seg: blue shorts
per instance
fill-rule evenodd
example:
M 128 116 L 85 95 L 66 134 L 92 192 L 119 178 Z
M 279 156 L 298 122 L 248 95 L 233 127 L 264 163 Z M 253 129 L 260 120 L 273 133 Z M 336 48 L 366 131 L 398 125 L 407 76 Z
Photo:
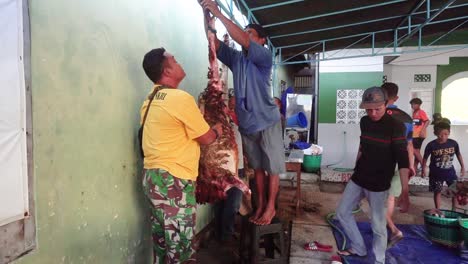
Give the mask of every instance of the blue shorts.
M 454 182 L 457 180 L 451 179 L 439 179 L 435 177 L 431 177 L 430 175 L 429 180 L 429 191 L 437 193 L 443 192 L 442 191 L 444 181 L 449 187 Z
M 421 149 L 422 145 L 423 142 L 425 138 L 413 138 L 413 148 L 416 149 Z

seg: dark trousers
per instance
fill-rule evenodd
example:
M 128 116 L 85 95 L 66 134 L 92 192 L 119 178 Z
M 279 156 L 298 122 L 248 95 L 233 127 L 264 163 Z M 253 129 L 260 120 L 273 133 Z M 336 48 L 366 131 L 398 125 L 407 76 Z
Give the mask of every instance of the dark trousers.
M 233 187 L 227 191 L 227 195 L 226 199 L 219 202 L 215 204 L 215 216 L 216 234 L 218 239 L 222 241 L 229 239 L 233 235 L 234 231 L 235 218 L 237 213 L 239 210 L 242 199 L 242 191 L 235 187 Z

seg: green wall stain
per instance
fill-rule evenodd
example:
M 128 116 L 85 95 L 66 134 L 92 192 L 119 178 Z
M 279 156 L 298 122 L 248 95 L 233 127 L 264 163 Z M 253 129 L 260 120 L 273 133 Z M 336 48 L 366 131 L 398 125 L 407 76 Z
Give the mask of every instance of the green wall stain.
M 151 49 L 163 46 L 174 55 L 185 69 L 187 76 L 180 87 L 196 97 L 206 86 L 207 60 L 207 45 L 202 22 L 202 12 L 197 2 L 182 1 L 146 0 L 131 2 L 122 0 L 76 1 L 43 0 L 30 2 L 32 49 L 32 77 L 35 191 L 38 249 L 22 258 L 17 263 L 149 263 L 152 257 L 147 205 L 141 187 L 141 161 L 138 157 L 136 134 L 139 123 L 139 110 L 144 97 L 150 92 L 152 85 L 143 72 L 141 62 L 145 53 Z M 212 218 L 210 206 L 201 206 L 198 212 L 197 230 L 201 230 Z
M 380 86 L 382 83 L 383 72 L 341 72 L 339 73 L 319 73 L 319 100 L 318 104 L 319 110 L 319 123 L 336 123 L 336 91 L 342 89 L 365 89 L 374 86 Z
M 437 65 L 437 79 L 435 93 L 435 112 L 441 113 L 441 109 L 442 85 L 443 81 L 444 81 L 451 76 L 460 72 L 468 71 L 468 57 L 451 57 L 448 65 Z

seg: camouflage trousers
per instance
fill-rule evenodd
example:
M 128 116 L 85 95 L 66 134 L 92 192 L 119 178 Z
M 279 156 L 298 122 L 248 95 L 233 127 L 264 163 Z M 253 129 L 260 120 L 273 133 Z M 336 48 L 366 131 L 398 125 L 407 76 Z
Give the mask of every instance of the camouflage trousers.
M 143 184 L 144 192 L 150 203 L 151 209 L 151 223 L 153 243 L 154 264 L 181 263 L 196 263 L 196 257 L 194 248 L 192 244 L 192 239 L 194 235 L 196 203 L 195 196 L 195 187 L 192 181 L 176 178 L 167 171 L 160 169 L 150 169 L 144 171 Z

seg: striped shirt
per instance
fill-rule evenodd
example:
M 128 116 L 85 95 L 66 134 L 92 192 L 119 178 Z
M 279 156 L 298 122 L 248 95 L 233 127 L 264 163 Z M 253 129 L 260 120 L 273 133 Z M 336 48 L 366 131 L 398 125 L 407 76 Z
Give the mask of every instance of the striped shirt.
M 361 120 L 360 125 L 361 130 L 360 145 L 361 156 L 356 163 L 355 171 L 351 179 L 356 184 L 370 191 L 376 192 L 380 192 L 388 190 L 390 186 L 391 180 L 394 174 L 396 163 L 401 168 L 408 168 L 409 164 L 407 148 L 407 138 L 405 125 L 400 121 L 393 118 L 389 114 L 385 114 L 379 121 L 372 121 L 368 116 L 364 116 Z

